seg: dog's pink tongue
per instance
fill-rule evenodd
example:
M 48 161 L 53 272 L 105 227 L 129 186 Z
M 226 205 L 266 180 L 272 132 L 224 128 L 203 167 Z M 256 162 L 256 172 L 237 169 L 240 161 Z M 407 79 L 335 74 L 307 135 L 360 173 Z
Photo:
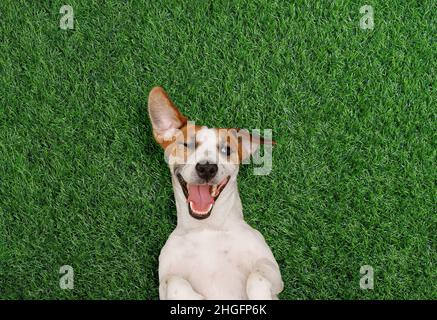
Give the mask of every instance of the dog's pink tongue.
M 191 204 L 192 209 L 201 212 L 207 211 L 212 203 L 214 203 L 214 200 L 210 193 L 210 186 L 206 184 L 203 185 L 188 185 L 188 194 L 189 192 L 188 201 L 192 203 Z

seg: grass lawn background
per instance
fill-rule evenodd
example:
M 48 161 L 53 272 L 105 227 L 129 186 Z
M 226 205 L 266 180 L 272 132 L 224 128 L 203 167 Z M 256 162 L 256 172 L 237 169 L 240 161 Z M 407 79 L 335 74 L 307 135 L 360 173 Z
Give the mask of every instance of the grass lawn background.
M 269 176 L 253 176 L 253 166 L 243 166 L 238 179 L 246 220 L 262 232 L 279 263 L 285 285 L 281 299 L 437 299 L 436 244 L 436 52 L 436 10 L 435 1 L 183 1 L 67 1 L 75 9 L 75 30 L 59 29 L 60 8 L 66 1 L 22 1 L 2 0 L 0 6 L 0 299 L 154 299 L 158 297 L 158 254 L 177 221 L 169 174 L 160 147 L 153 141 L 147 113 L 147 95 L 152 86 L 163 85 L 180 109 L 194 121 L 214 127 L 271 128 L 277 144 L 273 152 L 273 170 Z M 366 3 L 375 7 L 375 30 L 360 30 L 360 7 Z M 375 288 L 367 291 L 359 289 L 360 265 L 372 265 L 375 272 Z M 67 264 L 74 267 L 75 290 L 59 289 L 59 267 Z

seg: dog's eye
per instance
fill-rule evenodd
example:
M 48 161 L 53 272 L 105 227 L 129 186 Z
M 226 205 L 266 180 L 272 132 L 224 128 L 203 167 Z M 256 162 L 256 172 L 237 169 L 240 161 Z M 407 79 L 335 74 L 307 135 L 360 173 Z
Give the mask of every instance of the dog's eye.
M 228 146 L 225 145 L 220 148 L 220 152 L 225 155 L 230 156 L 232 152 L 231 148 Z
M 190 142 L 186 143 L 185 141 L 184 146 L 184 147 L 190 149 L 194 149 L 196 145 L 195 142 Z

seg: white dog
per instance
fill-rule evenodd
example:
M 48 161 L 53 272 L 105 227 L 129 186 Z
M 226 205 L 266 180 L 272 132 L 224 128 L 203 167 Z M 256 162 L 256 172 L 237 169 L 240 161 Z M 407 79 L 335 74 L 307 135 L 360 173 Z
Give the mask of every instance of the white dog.
M 270 249 L 261 234 L 246 223 L 243 218 L 242 207 L 237 186 L 237 176 L 240 162 L 245 159 L 262 143 L 273 143 L 260 138 L 254 138 L 244 131 L 233 129 L 214 129 L 192 125 L 177 109 L 162 88 L 154 87 L 149 94 L 148 109 L 155 139 L 165 149 L 165 156 L 170 168 L 177 211 L 177 225 L 162 249 L 159 259 L 159 289 L 160 299 L 277 299 L 277 294 L 283 290 L 283 283 L 278 265 Z

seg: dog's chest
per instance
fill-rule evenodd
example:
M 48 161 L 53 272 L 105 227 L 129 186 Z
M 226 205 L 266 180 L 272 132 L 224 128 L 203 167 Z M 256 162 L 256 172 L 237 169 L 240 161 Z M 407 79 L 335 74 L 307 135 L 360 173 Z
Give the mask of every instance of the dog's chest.
M 179 274 L 186 278 L 197 290 L 211 299 L 225 297 L 243 299 L 246 293 L 245 286 L 247 278 L 258 258 L 271 258 L 271 253 L 260 234 L 254 230 L 246 228 L 240 230 L 228 231 L 221 231 L 205 230 L 192 232 L 179 236 L 172 234 L 163 248 L 160 257 L 160 275 L 171 274 Z

